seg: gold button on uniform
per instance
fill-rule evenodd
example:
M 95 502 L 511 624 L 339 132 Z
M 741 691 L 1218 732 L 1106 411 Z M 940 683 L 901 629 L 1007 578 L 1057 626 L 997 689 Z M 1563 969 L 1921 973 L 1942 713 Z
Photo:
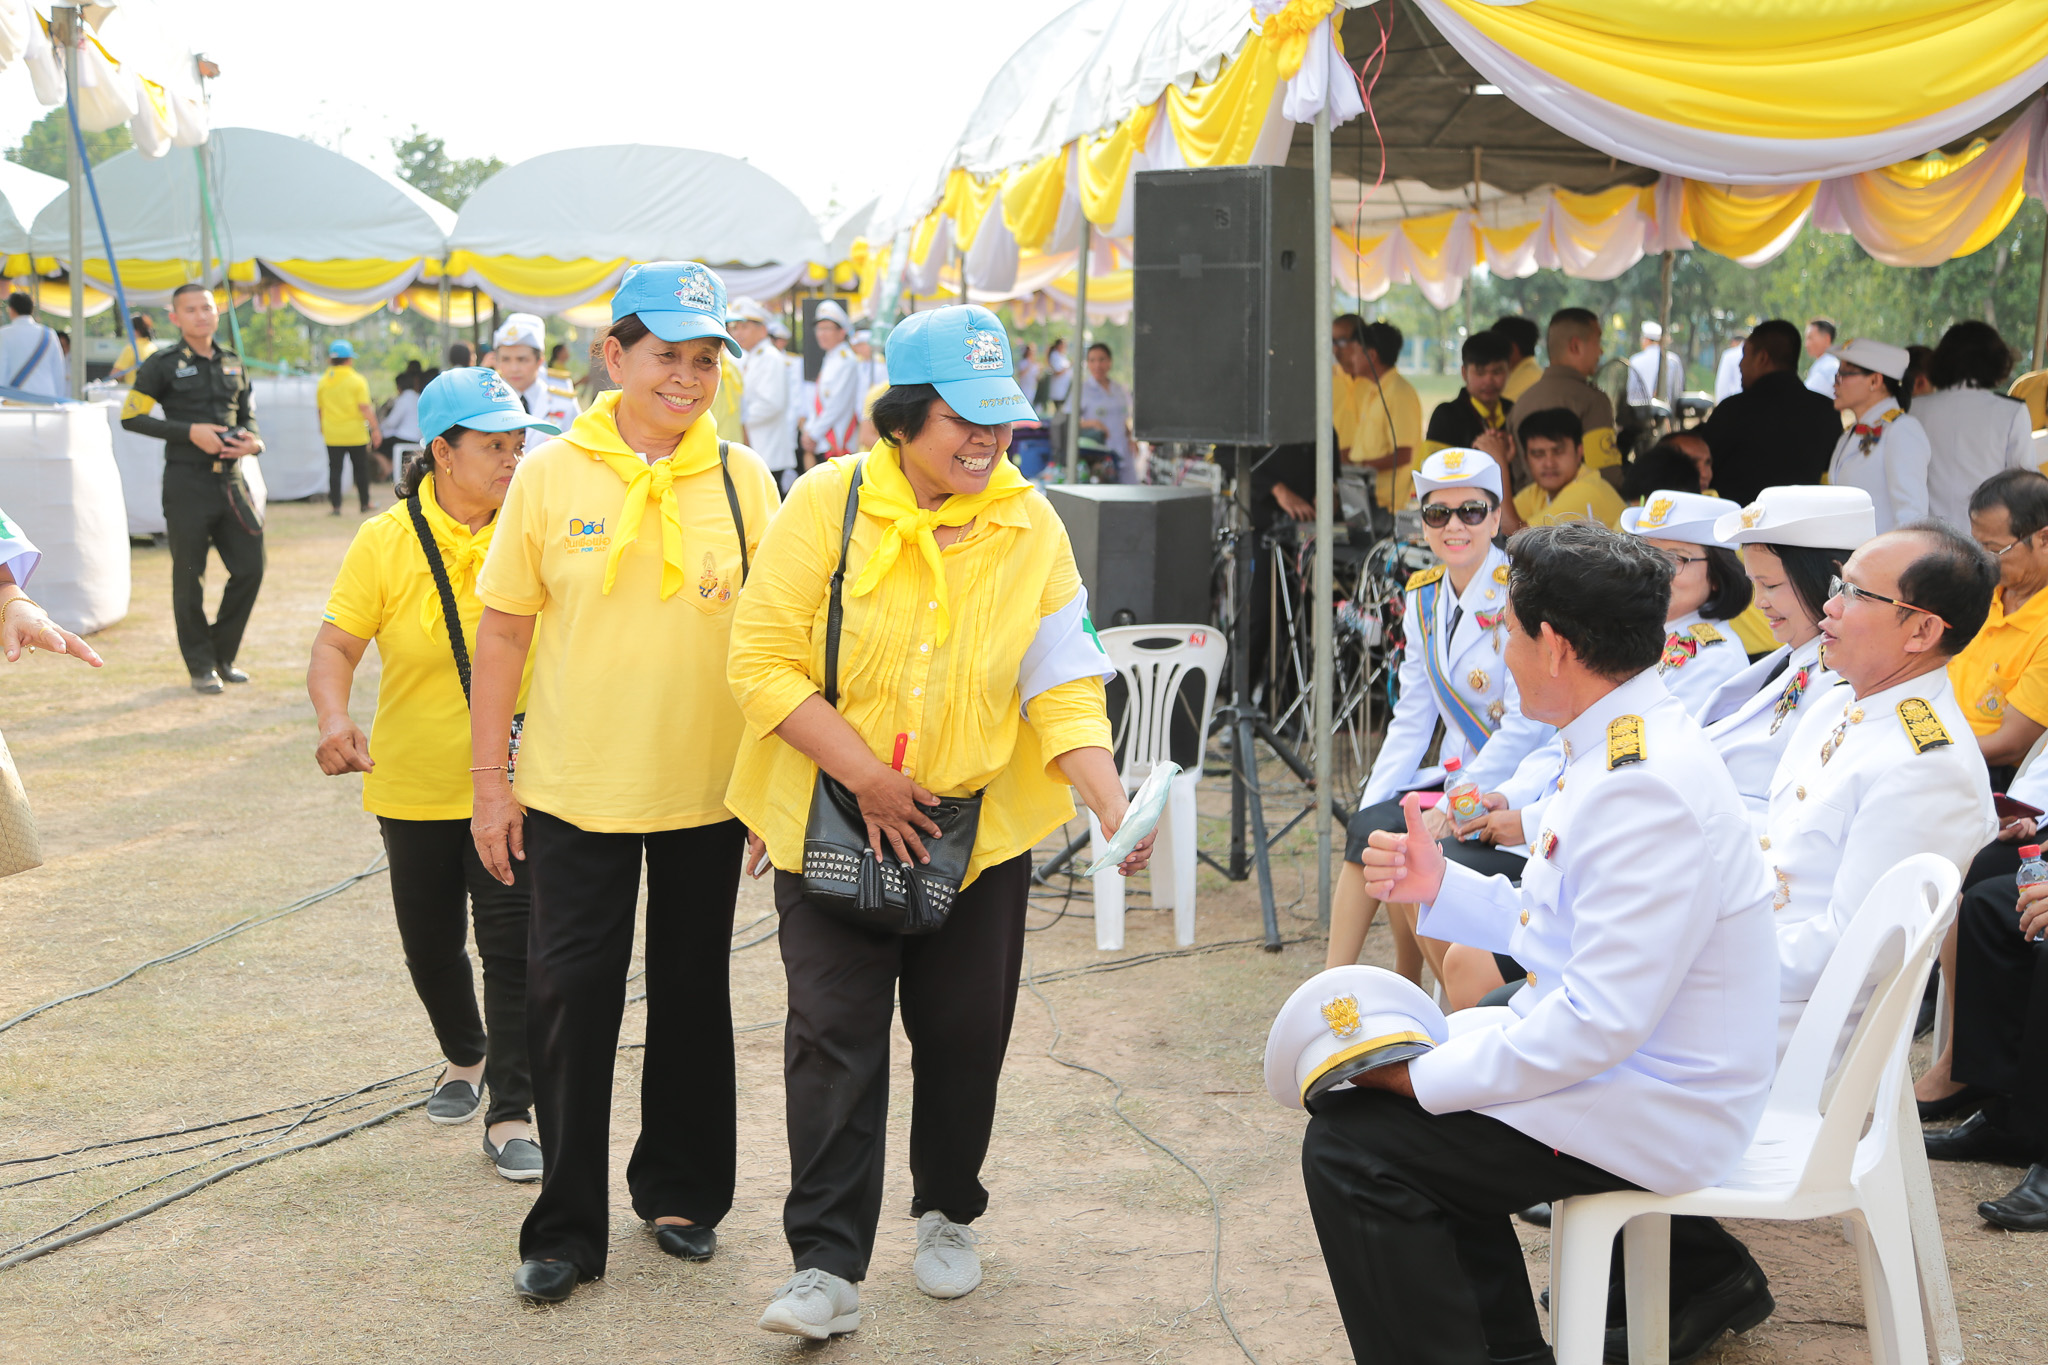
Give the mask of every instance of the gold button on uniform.
M 1520 913 L 1520 923 L 1525 926 L 1529 923 L 1530 915 L 1528 911 L 1525 910 Z
M 1527 984 L 1534 986 L 1537 982 L 1537 975 L 1531 971 L 1526 977 Z
M 1800 800 L 1806 799 L 1806 790 L 1802 784 L 1796 788 L 1795 796 Z

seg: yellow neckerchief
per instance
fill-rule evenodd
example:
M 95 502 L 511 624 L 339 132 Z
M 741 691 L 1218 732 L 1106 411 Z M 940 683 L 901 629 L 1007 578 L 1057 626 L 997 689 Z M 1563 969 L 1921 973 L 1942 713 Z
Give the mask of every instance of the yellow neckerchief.
M 673 482 L 718 466 L 719 435 L 708 410 L 691 425 L 670 455 L 650 463 L 629 448 L 618 434 L 616 413 L 621 391 L 613 390 L 599 395 L 589 409 L 580 414 L 563 438 L 609 466 L 627 485 L 617 532 L 608 553 L 601 592 L 608 595 L 613 587 L 621 554 L 637 539 L 642 519 L 651 503 L 659 508 L 662 536 L 661 601 L 670 598 L 686 582 L 682 525 Z
M 1467 401 L 1481 417 L 1487 430 L 1497 430 L 1503 427 L 1506 419 L 1504 409 L 1498 401 L 1490 408 L 1484 406 L 1467 390 L 1466 395 Z
M 878 441 L 866 457 L 863 481 L 858 494 L 860 512 L 888 523 L 880 544 L 864 565 L 849 593 L 856 598 L 868 594 L 897 563 L 905 542 L 914 542 L 931 572 L 938 616 L 938 641 L 945 641 L 951 624 L 945 572 L 933 529 L 939 526 L 957 527 L 969 524 L 991 506 L 1029 491 L 1033 486 L 1005 456 L 998 456 L 987 487 L 974 495 L 952 495 L 938 510 L 920 509 L 908 479 L 902 469 L 897 446 L 885 438 Z
M 465 593 L 474 594 L 476 578 L 492 539 L 496 524 L 495 513 L 492 520 L 474 532 L 463 522 L 456 520 L 441 507 L 435 492 L 435 476 L 429 475 L 418 490 L 423 514 L 435 539 L 452 588 L 459 604 Z M 433 591 L 423 600 L 420 616 L 421 628 L 431 637 L 444 625 L 444 614 L 438 591 Z M 408 529 L 413 529 L 407 516 Z

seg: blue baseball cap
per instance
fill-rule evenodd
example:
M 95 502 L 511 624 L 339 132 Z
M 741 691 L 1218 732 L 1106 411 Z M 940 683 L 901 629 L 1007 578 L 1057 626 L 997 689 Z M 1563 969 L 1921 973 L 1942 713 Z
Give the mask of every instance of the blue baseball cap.
M 887 336 L 887 368 L 890 385 L 932 384 L 947 404 L 967 421 L 987 425 L 1034 420 L 1035 412 L 1015 381 L 1011 345 L 1000 320 L 983 306 L 968 304 L 915 313 L 897 323 Z
M 629 266 L 611 300 L 613 321 L 636 314 L 656 337 L 672 342 L 715 337 L 723 341 L 733 358 L 743 355 L 743 350 L 724 328 L 728 314 L 725 284 L 715 272 L 697 262 L 655 262 Z
M 423 446 L 457 425 L 475 431 L 495 433 L 526 429 L 538 430 L 548 435 L 559 435 L 560 427 L 528 414 L 519 398 L 496 371 L 478 366 L 445 370 L 426 386 L 419 398 L 417 412 Z
M 355 354 L 354 346 L 346 339 L 332 341 L 328 349 L 330 358 L 341 359 L 353 358 Z

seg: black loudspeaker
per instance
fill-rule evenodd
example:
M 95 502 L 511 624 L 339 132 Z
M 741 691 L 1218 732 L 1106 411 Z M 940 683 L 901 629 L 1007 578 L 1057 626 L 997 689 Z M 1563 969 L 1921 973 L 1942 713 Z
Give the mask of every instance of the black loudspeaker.
M 1135 176 L 1133 342 L 1134 426 L 1139 439 L 1267 446 L 1315 439 L 1315 365 L 1327 362 L 1327 341 L 1313 336 L 1314 273 L 1312 179 L 1308 170 L 1267 165 L 1145 172 Z
M 1052 485 L 1045 490 L 1068 530 L 1081 577 L 1088 590 L 1090 615 L 1098 629 L 1127 624 L 1208 622 L 1211 614 L 1210 591 L 1214 515 L 1212 494 L 1201 488 L 1130 485 Z

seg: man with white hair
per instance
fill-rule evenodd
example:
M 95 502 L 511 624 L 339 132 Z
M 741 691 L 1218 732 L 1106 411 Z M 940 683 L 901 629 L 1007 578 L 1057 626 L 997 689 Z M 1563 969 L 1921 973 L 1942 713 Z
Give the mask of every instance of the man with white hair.
M 856 447 L 862 394 L 857 356 L 845 340 L 851 325 L 842 304 L 828 298 L 814 310 L 813 337 L 822 354 L 812 414 L 803 427 L 803 448 L 813 463 L 853 451 Z
M 1663 329 L 1657 321 L 1645 321 L 1641 326 L 1642 348 L 1627 361 L 1629 372 L 1627 400 L 1630 405 L 1646 406 L 1655 398 L 1671 404 L 1683 389 L 1683 368 L 1679 357 L 1670 353 L 1663 343 Z M 1663 371 L 1663 384 L 1659 388 L 1658 375 L 1660 363 Z
M 542 418 L 546 423 L 565 432 L 581 411 L 570 385 L 551 381 L 542 366 L 546 351 L 544 322 L 532 313 L 514 313 L 507 316 L 493 334 L 494 368 L 521 400 L 528 413 Z M 535 427 L 525 432 L 525 449 L 530 450 L 549 438 Z
M 744 350 L 739 364 L 742 380 L 740 415 L 746 444 L 756 452 L 775 476 L 779 491 L 786 494 L 795 476 L 795 438 L 791 429 L 789 396 L 790 368 L 768 334 L 771 317 L 757 301 L 745 297 L 730 304 L 727 329 Z

